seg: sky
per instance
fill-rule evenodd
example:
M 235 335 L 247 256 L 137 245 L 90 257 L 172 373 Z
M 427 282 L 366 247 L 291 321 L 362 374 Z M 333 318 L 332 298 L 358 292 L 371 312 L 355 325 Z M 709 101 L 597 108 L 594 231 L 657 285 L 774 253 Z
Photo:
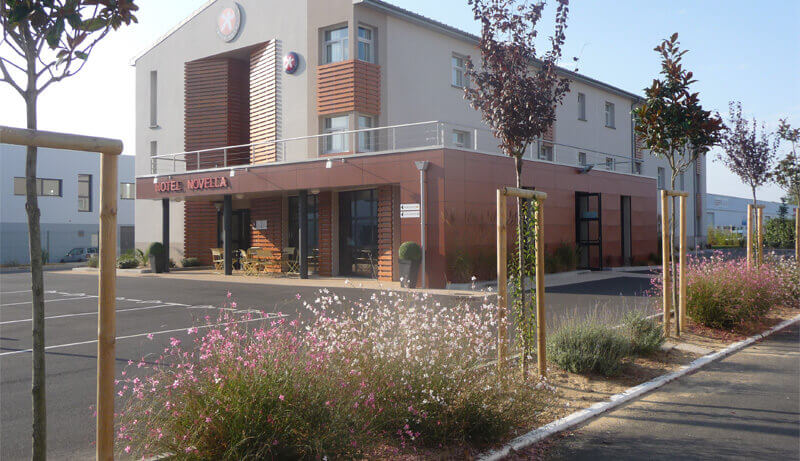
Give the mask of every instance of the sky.
M 616 0 L 612 2 L 573 0 L 570 5 L 564 57 L 578 57 L 579 73 L 641 95 L 660 69 L 659 59 L 653 48 L 662 40 L 677 31 L 683 48 L 690 50 L 683 60 L 698 81 L 694 86 L 704 107 L 727 116 L 728 101 L 741 101 L 745 114 L 766 123 L 769 129 L 776 129 L 779 118 L 787 117 L 794 126 L 800 125 L 800 25 L 800 0 L 775 0 L 760 2 L 733 0 L 675 0 L 667 1 Z M 81 73 L 48 88 L 39 99 L 39 128 L 123 139 L 127 154 L 135 153 L 134 92 L 134 71 L 130 60 L 203 4 L 206 0 L 137 0 L 139 24 L 111 33 L 95 50 Z M 451 25 L 478 34 L 479 29 L 465 0 L 390 0 L 394 4 Z M 707 191 L 748 198 L 750 190 L 715 159 L 717 150 L 709 154 Z M 5 83 L 0 83 L 0 125 L 25 126 L 25 110 L 22 98 Z M 759 199 L 777 201 L 784 195 L 775 185 L 759 188 Z M 541 34 L 550 34 L 554 0 L 548 6 L 549 15 L 540 25 Z

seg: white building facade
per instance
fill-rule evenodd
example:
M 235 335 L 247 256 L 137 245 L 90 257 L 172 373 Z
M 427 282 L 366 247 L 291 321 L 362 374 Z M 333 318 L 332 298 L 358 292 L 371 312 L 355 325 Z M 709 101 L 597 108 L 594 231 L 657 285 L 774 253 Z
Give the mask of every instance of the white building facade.
M 742 229 L 746 228 L 747 222 L 747 206 L 752 203 L 752 199 L 715 194 L 708 194 L 706 200 L 706 218 L 707 226 L 711 228 L 723 228 Z M 759 200 L 758 205 L 764 205 L 764 219 L 769 220 L 780 216 L 781 202 L 763 201 Z M 791 205 L 787 205 L 787 218 L 791 219 L 794 215 L 795 206 Z
M 44 148 L 38 148 L 37 168 L 42 248 L 47 253 L 49 262 L 57 262 L 73 247 L 98 247 L 100 183 L 100 156 L 94 153 Z M 24 146 L 0 144 L 0 230 L 0 264 L 29 264 L 29 251 L 25 189 L 25 172 L 26 150 Z M 134 156 L 123 155 L 119 157 L 118 212 L 118 252 L 134 248 L 134 205 L 135 199 Z

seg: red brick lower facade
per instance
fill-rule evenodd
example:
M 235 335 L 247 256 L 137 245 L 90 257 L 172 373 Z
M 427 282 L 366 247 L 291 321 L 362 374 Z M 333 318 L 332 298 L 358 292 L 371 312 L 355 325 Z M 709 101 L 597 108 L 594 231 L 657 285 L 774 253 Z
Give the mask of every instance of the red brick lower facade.
M 269 266 L 269 270 L 275 272 L 279 271 L 281 256 L 283 247 L 282 228 L 282 200 L 280 196 L 273 198 L 264 198 L 252 199 L 250 202 L 250 212 L 251 246 L 266 249 L 272 252 L 272 259 L 277 262 Z M 256 229 L 256 221 L 267 221 L 267 229 Z
M 184 253 L 186 258 L 196 258 L 204 265 L 212 265 L 212 256 L 209 249 L 218 247 L 217 220 L 217 210 L 212 202 L 200 201 L 186 201 L 184 208 Z

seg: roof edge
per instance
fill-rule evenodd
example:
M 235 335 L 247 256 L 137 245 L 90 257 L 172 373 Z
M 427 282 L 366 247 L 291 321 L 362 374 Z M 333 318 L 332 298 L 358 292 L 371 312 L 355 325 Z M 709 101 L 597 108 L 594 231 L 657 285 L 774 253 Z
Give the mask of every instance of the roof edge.
M 193 19 L 218 0 L 209 0 L 193 12 L 187 17 L 169 30 L 150 45 L 131 59 L 130 64 L 131 66 L 135 66 L 138 60 L 151 51 L 176 32 L 182 27 Z
M 422 15 L 381 0 L 353 0 L 353 5 L 362 4 L 407 20 L 411 22 L 445 34 L 452 37 L 463 40 L 475 45 L 479 44 L 480 38 L 473 34 Z M 636 103 L 645 100 L 642 96 L 614 86 L 609 84 L 573 71 L 557 66 L 559 72 L 569 77 L 587 84 L 604 89 L 618 95 L 631 99 Z

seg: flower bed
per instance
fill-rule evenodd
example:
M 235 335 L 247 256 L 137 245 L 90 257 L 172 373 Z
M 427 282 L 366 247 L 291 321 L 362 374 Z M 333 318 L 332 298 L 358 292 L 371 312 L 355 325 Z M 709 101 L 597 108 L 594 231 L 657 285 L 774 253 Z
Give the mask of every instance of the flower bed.
M 279 320 L 267 324 L 225 314 L 219 321 L 228 325 L 210 328 L 204 336 L 195 336 L 194 344 L 187 348 L 175 338 L 154 363 L 133 363 L 118 387 L 126 402 L 118 428 L 119 447 L 126 453 L 149 455 L 170 452 L 181 458 L 201 459 L 367 457 L 378 450 L 396 453 L 410 449 L 440 449 L 455 445 L 467 448 L 497 442 L 534 423 L 550 394 L 513 374 L 498 376 L 493 367 L 475 368 L 496 356 L 492 305 L 444 307 L 423 296 L 414 297 L 390 292 L 362 301 L 345 300 L 325 291 L 313 304 L 307 304 L 312 320 L 305 325 Z

